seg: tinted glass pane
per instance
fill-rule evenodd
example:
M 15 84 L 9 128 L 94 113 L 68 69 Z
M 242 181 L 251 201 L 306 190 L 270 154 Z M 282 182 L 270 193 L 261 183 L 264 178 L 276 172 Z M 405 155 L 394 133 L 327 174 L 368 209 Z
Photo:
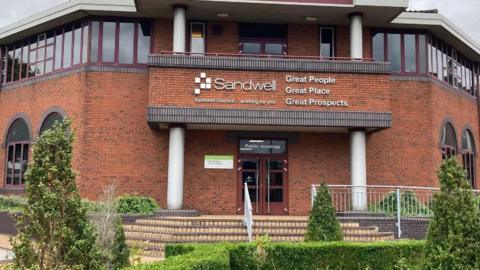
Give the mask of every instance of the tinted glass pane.
M 426 53 L 427 48 L 426 41 L 426 36 L 424 35 L 420 35 L 418 36 L 419 40 L 419 51 L 418 56 L 419 54 L 419 59 L 420 73 L 426 73 L 427 71 L 427 59 L 430 59 L 430 57 L 427 57 L 427 51 Z
M 404 45 L 405 53 L 404 51 L 405 57 L 405 72 L 416 72 L 416 36 L 411 34 L 408 34 L 404 35 Z
M 63 67 L 66 68 L 70 67 L 72 63 L 71 59 L 72 55 L 72 31 L 67 31 L 69 32 L 65 32 L 64 37 L 64 42 L 63 61 Z
M 114 22 L 103 22 L 103 29 L 102 50 L 102 61 L 105 62 L 113 62 L 114 60 L 115 48 L 115 35 L 116 23 Z
M 257 201 L 256 198 L 256 189 L 254 188 L 249 188 L 248 190 L 249 192 L 250 200 L 252 203 Z M 242 189 L 242 201 L 244 201 L 245 194 L 244 193 L 244 189 Z
M 436 49 L 437 55 L 437 78 L 440 80 L 444 79 L 443 78 L 443 69 L 442 58 L 442 54 L 441 50 L 437 47 L 437 51 Z
M 13 80 L 15 81 L 20 79 L 20 69 L 21 57 L 21 53 L 22 49 L 21 48 L 17 48 L 16 50 L 15 48 L 14 66 L 14 71 L 13 76 L 14 74 Z
M 150 42 L 151 34 L 150 23 L 143 22 L 139 24 L 138 25 L 138 35 L 137 62 L 139 63 L 146 64 L 148 59 L 148 55 L 150 52 Z
M 7 81 L 11 81 L 13 73 L 12 74 L 13 69 L 14 57 L 14 53 L 13 49 L 11 49 L 8 51 L 7 66 Z
M 38 47 L 45 46 L 46 36 L 46 34 L 42 34 L 38 35 Z
M 8 143 L 20 141 L 29 141 L 30 139 L 28 128 L 26 124 L 23 120 L 19 119 L 14 122 L 10 128 L 7 140 Z
M 77 27 L 74 31 L 74 38 L 73 57 L 73 65 L 75 65 L 80 64 L 81 58 L 81 54 L 82 34 L 82 30 L 79 25 Z
M 41 128 L 41 133 L 49 129 L 53 126 L 55 122 L 58 122 L 63 120 L 63 117 L 58 113 L 53 113 L 49 115 L 44 121 Z
M 49 46 L 47 47 L 46 48 L 46 59 L 52 58 L 54 53 L 54 49 L 53 46 Z
M 257 168 L 257 160 L 255 159 L 251 159 L 253 160 L 243 160 L 242 163 L 242 169 L 247 170 L 256 170 Z
M 45 63 L 45 73 L 48 73 L 53 71 L 53 60 L 47 60 Z
M 384 52 L 384 34 L 382 33 L 378 33 L 373 36 L 373 57 L 375 60 L 376 61 L 385 61 Z
M 119 63 L 124 64 L 133 64 L 134 46 L 134 24 L 132 23 L 120 23 L 120 28 L 119 55 Z
M 62 49 L 63 37 L 61 33 L 60 34 L 59 32 L 55 38 L 55 62 L 54 66 L 56 70 L 61 68 L 62 58 Z
M 456 142 L 455 133 L 453 128 L 450 124 L 446 124 L 443 129 L 442 132 L 442 145 L 456 147 Z
M 266 43 L 265 46 L 265 54 L 282 55 L 283 53 L 283 44 L 270 43 Z
M 37 61 L 43 61 L 45 58 L 45 47 L 41 47 L 37 49 L 36 54 Z
M 333 35 L 334 35 L 333 29 L 327 28 L 321 28 L 321 56 L 324 57 L 333 57 L 333 41 L 334 39 Z
M 273 186 L 283 186 L 283 173 L 281 172 L 271 172 L 270 175 L 270 185 Z
M 7 166 L 6 170 L 7 176 L 6 183 L 7 185 L 11 185 L 13 181 L 13 163 L 14 149 L 14 145 L 10 145 L 8 146 L 7 161 Z
M 36 67 L 36 73 L 37 75 L 41 75 L 45 73 L 45 62 L 41 61 L 43 62 L 37 62 Z
M 283 189 L 270 189 L 270 202 L 283 202 Z
M 248 54 L 260 54 L 261 52 L 261 44 L 257 43 L 252 43 L 246 42 L 244 43 L 243 44 L 243 53 Z
M 400 72 L 401 70 L 401 41 L 400 34 L 388 34 L 388 60 L 391 64 L 391 66 L 392 72 Z
M 24 45 L 22 49 L 22 63 L 21 74 L 21 78 L 25 78 L 27 76 L 28 70 L 28 63 L 29 51 L 29 47 L 28 45 Z
M 89 27 L 88 25 L 84 25 L 83 29 L 83 33 L 82 50 L 82 63 L 86 63 L 88 59 L 88 45 L 89 31 Z
M 474 151 L 473 140 L 471 135 L 470 132 L 466 131 L 463 133 L 462 140 L 462 149 L 466 150 L 470 152 L 472 152 Z
M 246 182 L 247 184 L 248 185 L 255 185 L 256 181 L 256 172 L 244 172 L 246 171 L 242 172 L 242 184 L 243 186 Z
M 204 24 L 202 23 L 192 23 L 191 26 L 191 46 L 190 51 L 193 53 L 200 53 L 200 54 L 205 52 L 205 41 Z
M 241 23 L 239 29 L 240 27 L 240 38 L 266 38 L 285 39 L 287 36 L 287 26 L 282 24 L 272 24 L 250 23 Z
M 96 62 L 98 61 L 98 57 L 99 39 L 99 22 L 97 21 L 93 21 L 92 24 L 91 44 L 90 51 L 90 61 L 92 62 Z

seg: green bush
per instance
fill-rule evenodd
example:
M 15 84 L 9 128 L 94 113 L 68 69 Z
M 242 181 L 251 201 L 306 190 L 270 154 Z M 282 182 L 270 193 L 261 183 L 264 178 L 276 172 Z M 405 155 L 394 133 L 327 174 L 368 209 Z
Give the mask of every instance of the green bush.
M 230 269 L 230 262 L 228 249 L 224 245 L 218 244 L 209 245 L 201 244 L 195 245 L 179 245 L 167 246 L 166 253 L 174 256 L 169 256 L 162 262 L 134 266 L 124 269 L 133 270 L 226 270 Z
M 426 256 L 424 269 L 480 269 L 480 213 L 475 201 L 472 189 L 465 177 L 465 171 L 456 159 L 452 158 L 443 162 L 438 172 L 438 176 L 441 189 L 439 193 L 434 194 L 433 201 L 433 210 L 434 214 L 429 226 L 425 251 Z
M 159 207 L 155 200 L 153 198 L 142 196 L 125 195 L 119 198 L 118 203 L 118 212 L 121 214 L 133 214 L 150 215 L 154 213 Z
M 416 215 L 425 216 L 430 216 L 434 213 L 426 205 L 419 201 L 415 193 L 411 191 L 403 191 L 400 196 L 401 207 L 400 211 L 402 216 L 407 216 L 411 215 L 418 216 Z M 369 212 L 376 213 L 383 213 L 389 215 L 397 215 L 397 196 L 396 192 L 389 192 L 383 200 L 376 204 L 369 205 Z
M 166 251 L 167 257 L 164 262 L 143 265 L 127 268 L 131 270 L 142 270 L 203 269 L 266 270 L 293 270 L 324 269 L 335 270 L 358 269 L 406 269 L 413 270 L 420 269 L 423 258 L 424 241 L 396 241 L 394 242 L 359 243 L 338 242 L 284 243 L 268 243 L 261 248 L 266 252 L 263 256 L 258 256 L 259 248 L 256 244 L 209 244 L 168 245 Z
M 322 184 L 319 188 L 316 195 L 313 207 L 310 214 L 307 228 L 305 236 L 305 241 L 309 242 L 314 241 L 339 241 L 343 240 L 343 233 L 339 221 L 337 220 L 335 208 L 333 207 L 332 198 L 329 189 L 326 184 Z
M 0 194 L 0 211 L 13 212 L 20 212 L 22 211 L 22 207 L 26 205 L 26 202 L 24 198 L 19 196 L 1 196 Z

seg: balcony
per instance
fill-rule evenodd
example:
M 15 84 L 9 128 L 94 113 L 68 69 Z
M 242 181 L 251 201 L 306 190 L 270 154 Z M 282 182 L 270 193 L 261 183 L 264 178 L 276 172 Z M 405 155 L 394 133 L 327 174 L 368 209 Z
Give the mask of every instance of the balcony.
M 233 70 L 272 71 L 311 72 L 348 73 L 371 74 L 390 74 L 390 63 L 386 62 L 376 62 L 372 59 L 355 59 L 342 57 L 326 58 L 308 56 L 262 55 L 235 54 L 219 53 L 206 53 L 202 54 L 184 53 L 162 52 L 159 54 L 153 54 L 149 55 L 148 64 L 153 67 L 176 68 L 214 69 Z

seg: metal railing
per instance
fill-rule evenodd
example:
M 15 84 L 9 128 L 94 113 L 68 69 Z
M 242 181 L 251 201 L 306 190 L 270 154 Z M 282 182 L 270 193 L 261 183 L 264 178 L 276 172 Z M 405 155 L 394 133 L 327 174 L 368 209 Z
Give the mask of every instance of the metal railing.
M 332 198 L 333 205 L 337 212 L 341 214 L 364 214 L 370 216 L 395 217 L 397 221 L 396 225 L 398 237 L 401 238 L 402 233 L 401 228 L 401 218 L 429 218 L 433 216 L 432 205 L 433 195 L 441 190 L 438 188 L 426 187 L 404 186 L 371 185 L 363 186 L 341 185 L 329 185 Z M 317 188 L 321 185 L 312 185 L 311 196 L 312 206 L 317 192 Z M 476 194 L 480 195 L 480 191 L 474 190 Z
M 243 222 L 246 227 L 248 235 L 249 242 L 252 242 L 253 228 L 253 210 L 249 193 L 247 183 L 245 183 L 244 186 L 244 217 Z

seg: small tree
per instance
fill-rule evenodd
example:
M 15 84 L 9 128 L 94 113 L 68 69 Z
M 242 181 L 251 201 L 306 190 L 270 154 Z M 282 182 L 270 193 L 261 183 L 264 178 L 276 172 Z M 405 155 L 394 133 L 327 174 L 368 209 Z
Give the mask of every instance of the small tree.
M 336 213 L 332 203 L 332 198 L 329 189 L 326 184 L 322 184 L 317 191 L 313 207 L 310 214 L 307 229 L 305 236 L 305 241 L 339 241 L 343 240 L 343 235 L 339 221 L 337 220 Z
M 454 157 L 443 162 L 438 172 L 438 176 L 440 183 L 441 191 L 433 196 L 433 218 L 430 222 L 425 250 L 426 257 L 425 262 L 424 269 L 480 269 L 480 220 L 479 211 L 475 204 L 473 191 L 465 177 L 465 171 Z
M 99 247 L 101 254 L 101 263 L 109 270 L 119 269 L 123 267 L 128 266 L 130 254 L 126 241 L 121 219 L 118 213 L 118 202 L 116 198 L 117 190 L 117 186 L 114 182 L 103 190 L 97 205 L 89 214 L 92 223 L 97 233 L 97 246 Z
M 12 242 L 15 255 L 14 264 L 15 269 L 37 269 L 41 270 L 48 269 L 100 269 L 99 253 L 95 245 L 95 236 L 92 226 L 87 222 L 86 210 L 82 203 L 77 189 L 74 172 L 71 166 L 74 134 L 71 130 L 71 123 L 68 119 L 54 124 L 53 128 L 44 132 L 36 142 L 33 148 L 33 161 L 26 174 L 26 196 L 27 202 L 23 209 L 23 214 L 17 217 L 17 225 L 18 235 Z

